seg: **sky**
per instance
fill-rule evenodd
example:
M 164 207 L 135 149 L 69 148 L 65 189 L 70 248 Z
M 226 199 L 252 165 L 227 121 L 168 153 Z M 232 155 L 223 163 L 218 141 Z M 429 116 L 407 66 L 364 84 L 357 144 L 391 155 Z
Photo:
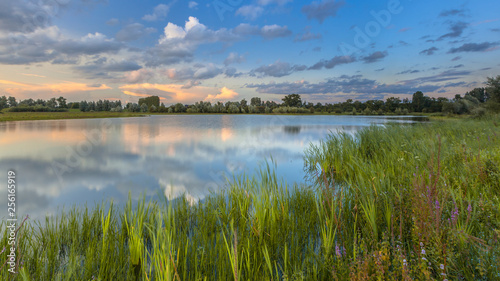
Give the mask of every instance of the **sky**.
M 237 101 L 254 97 L 279 102 L 287 94 L 300 94 L 304 102 L 337 102 L 349 99 L 364 101 L 392 97 L 411 98 L 413 93 L 420 90 L 427 96 L 452 98 L 476 87 L 483 87 L 486 78 L 500 75 L 500 4 L 499 0 L 465 1 L 390 0 L 378 1 L 331 0 L 309 1 L 285 0 L 202 0 L 193 1 L 112 0 L 0 0 L 0 95 L 14 96 L 18 99 L 47 99 L 63 96 L 69 101 L 108 99 L 136 103 L 140 97 L 158 95 L 166 105 L 177 103 L 191 104 L 197 101 Z

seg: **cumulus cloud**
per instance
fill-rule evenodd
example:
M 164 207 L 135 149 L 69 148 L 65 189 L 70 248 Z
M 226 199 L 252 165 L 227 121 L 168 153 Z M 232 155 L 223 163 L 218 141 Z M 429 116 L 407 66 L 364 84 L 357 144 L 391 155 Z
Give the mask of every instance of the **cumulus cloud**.
M 331 69 L 338 65 L 347 64 L 352 63 L 357 61 L 355 57 L 351 56 L 336 56 L 329 60 L 324 60 L 324 59 L 319 61 L 309 68 L 311 70 L 319 70 L 323 68 L 323 67 L 327 69 Z
M 213 78 L 218 75 L 223 73 L 223 70 L 211 63 L 206 65 L 196 65 L 192 67 L 176 68 L 171 68 L 166 70 L 165 73 L 167 77 L 173 80 L 179 81 L 190 80 L 201 80 Z
M 228 65 L 236 63 L 241 63 L 246 61 L 246 60 L 244 55 L 238 55 L 238 53 L 233 52 L 232 51 L 224 61 L 224 65 Z
M 261 30 L 261 36 L 266 39 L 271 39 L 290 36 L 292 33 L 288 28 L 287 26 L 280 26 L 275 24 L 273 25 L 267 25 L 262 27 Z
M 343 1 L 327 0 L 323 0 L 320 2 L 314 1 L 310 4 L 303 6 L 301 10 L 307 17 L 309 19 L 316 19 L 322 24 L 326 18 L 331 17 L 336 17 L 338 10 L 346 3 Z
M 10 32 L 21 32 L 25 33 L 32 32 L 38 28 L 43 28 L 47 27 L 51 24 L 52 12 L 51 13 L 53 7 L 48 2 L 22 1 L 16 1 L 0 0 L 0 18 L 2 19 L 0 22 L 0 30 Z
M 239 94 L 233 90 L 226 88 L 228 87 L 223 87 L 220 91 L 220 93 L 215 95 L 209 94 L 205 99 L 205 101 L 213 101 L 211 102 L 218 101 L 228 101 L 233 99 L 237 97 Z
M 108 38 L 103 34 L 97 32 L 93 34 L 88 34 L 76 40 L 74 39 L 69 39 L 63 40 L 55 44 L 55 48 L 60 52 L 65 54 L 76 55 L 92 55 L 104 53 L 116 53 L 125 46 L 121 43 L 117 42 L 114 40 Z
M 435 52 L 439 50 L 439 49 L 435 47 L 431 47 L 431 48 L 426 49 L 420 52 L 420 54 L 425 55 L 433 55 Z
M 384 58 L 388 55 L 387 51 L 382 52 L 378 51 L 367 56 L 362 58 L 362 60 L 366 63 L 374 63 L 379 61 Z
M 133 23 L 126 26 L 118 32 L 115 36 L 115 38 L 119 41 L 127 42 L 136 40 L 148 34 L 156 32 L 156 28 L 146 27 L 139 23 Z
M 248 20 L 254 20 L 260 16 L 264 11 L 263 7 L 251 5 L 241 6 L 236 12 L 236 15 L 240 15 L 247 19 Z
M 259 73 L 265 76 L 280 77 L 286 76 L 289 75 L 294 72 L 298 71 L 302 71 L 306 69 L 307 67 L 303 65 L 293 65 L 293 66 L 286 62 L 276 61 L 275 63 L 267 65 L 261 66 L 251 71 L 251 74 L 255 73 Z
M 98 79 L 107 78 L 114 78 L 110 73 L 117 72 L 125 72 L 138 70 L 143 68 L 134 61 L 121 60 L 121 61 L 110 60 L 108 62 L 106 58 L 101 58 L 83 65 L 75 66 L 73 68 L 84 75 L 88 78 L 100 78 Z
M 198 4 L 197 2 L 193 1 L 189 1 L 188 6 L 191 10 L 192 9 L 197 8 Z
M 29 64 L 39 62 L 48 62 L 54 60 L 54 63 L 66 63 L 77 62 L 80 56 L 106 54 L 114 54 L 125 47 L 122 43 L 109 38 L 100 33 L 88 34 L 80 38 L 69 38 L 62 35 L 56 25 L 41 29 L 37 29 L 33 32 L 27 33 L 16 32 L 5 35 L 0 34 L 0 63 L 9 64 Z
M 233 29 L 222 28 L 217 30 L 213 30 L 208 28 L 195 17 L 189 17 L 184 26 L 182 27 L 172 23 L 168 23 L 164 29 L 164 33 L 159 40 L 157 45 L 147 51 L 145 55 L 146 65 L 151 66 L 167 65 L 182 62 L 187 62 L 191 61 L 195 50 L 199 45 L 220 42 L 230 43 L 239 41 L 244 39 L 248 36 L 261 36 L 266 39 L 270 40 L 276 38 L 288 36 L 293 33 L 285 26 L 273 25 L 267 25 L 260 28 L 257 26 L 246 24 L 241 24 Z
M 462 46 L 456 48 L 452 48 L 447 52 L 449 53 L 470 52 L 482 52 L 487 51 L 498 45 L 498 43 L 494 42 L 485 42 L 481 43 L 467 43 L 462 45 Z
M 134 70 L 124 74 L 123 80 L 124 82 L 133 84 L 138 83 L 143 83 L 148 82 L 155 77 L 155 73 L 153 70 L 149 69 L 143 69 Z
M 168 5 L 162 4 L 158 4 L 154 9 L 152 14 L 145 15 L 142 19 L 148 21 L 156 21 L 165 19 L 169 11 L 170 7 Z

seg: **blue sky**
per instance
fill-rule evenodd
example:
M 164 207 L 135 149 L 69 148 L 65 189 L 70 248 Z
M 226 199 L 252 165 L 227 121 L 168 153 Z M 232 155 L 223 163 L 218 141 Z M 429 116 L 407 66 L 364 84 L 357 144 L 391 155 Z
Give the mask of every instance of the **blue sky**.
M 242 100 L 257 96 L 265 100 L 280 101 L 285 94 L 298 93 L 308 102 L 337 102 L 350 98 L 355 100 L 382 99 L 393 96 L 405 98 L 420 90 L 429 96 L 450 98 L 482 85 L 486 78 L 500 74 L 500 4 L 496 1 L 423 1 L 407 0 L 367 1 L 226 0 L 204 1 L 59 0 L 19 1 L 0 0 L 0 94 L 33 99 L 64 96 L 70 101 L 106 99 L 119 99 L 125 102 L 136 101 L 142 96 L 159 95 L 166 105 L 179 102 Z

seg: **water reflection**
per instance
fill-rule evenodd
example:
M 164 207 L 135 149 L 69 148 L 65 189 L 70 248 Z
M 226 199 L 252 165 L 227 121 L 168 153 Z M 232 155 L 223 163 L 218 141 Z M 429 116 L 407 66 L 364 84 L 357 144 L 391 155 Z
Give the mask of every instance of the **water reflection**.
M 111 199 L 118 205 L 125 204 L 129 193 L 136 199 L 142 194 L 155 198 L 159 191 L 174 199 L 183 194 L 194 201 L 225 185 L 226 176 L 243 173 L 252 174 L 260 164 L 272 156 L 278 167 L 278 175 L 286 178 L 288 182 L 303 181 L 303 151 L 311 143 L 317 143 L 330 133 L 340 130 L 353 133 L 365 126 L 389 122 L 408 122 L 401 120 L 352 116 L 324 116 L 220 115 L 171 115 L 138 118 L 71 120 L 7 122 L 0 125 L 0 182 L 6 182 L 6 171 L 14 169 L 18 176 L 18 215 L 30 214 L 32 218 L 41 218 L 47 214 L 55 214 L 59 208 L 86 204 L 90 205 Z M 0 189 L 1 204 L 6 204 L 6 189 Z M 6 216 L 3 208 L 0 215 Z
M 301 126 L 284 126 L 283 128 L 285 133 L 290 134 L 299 134 L 301 129 Z

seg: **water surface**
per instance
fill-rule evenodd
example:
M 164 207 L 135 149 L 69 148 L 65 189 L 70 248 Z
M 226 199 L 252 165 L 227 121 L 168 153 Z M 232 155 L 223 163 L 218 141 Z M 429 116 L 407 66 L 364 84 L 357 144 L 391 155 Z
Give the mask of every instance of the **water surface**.
M 110 199 L 119 205 L 127 201 L 129 192 L 135 200 L 142 194 L 155 198 L 160 191 L 170 198 L 175 198 L 183 194 L 193 200 L 200 199 L 224 186 L 227 177 L 244 173 L 253 174 L 259 166 L 272 158 L 277 165 L 278 176 L 283 177 L 290 183 L 303 181 L 303 151 L 311 144 L 316 144 L 330 133 L 342 130 L 351 133 L 372 124 L 383 124 L 389 122 L 414 122 L 410 119 L 399 119 L 380 117 L 346 116 L 206 115 L 170 115 L 130 118 L 0 122 L 0 187 L 0 202 L 2 206 L 1 217 L 6 217 L 7 195 L 7 170 L 16 170 L 18 183 L 17 195 L 18 217 L 28 214 L 33 218 L 42 218 L 46 215 L 54 214 L 63 207 L 81 206 L 87 203 L 89 207 Z

